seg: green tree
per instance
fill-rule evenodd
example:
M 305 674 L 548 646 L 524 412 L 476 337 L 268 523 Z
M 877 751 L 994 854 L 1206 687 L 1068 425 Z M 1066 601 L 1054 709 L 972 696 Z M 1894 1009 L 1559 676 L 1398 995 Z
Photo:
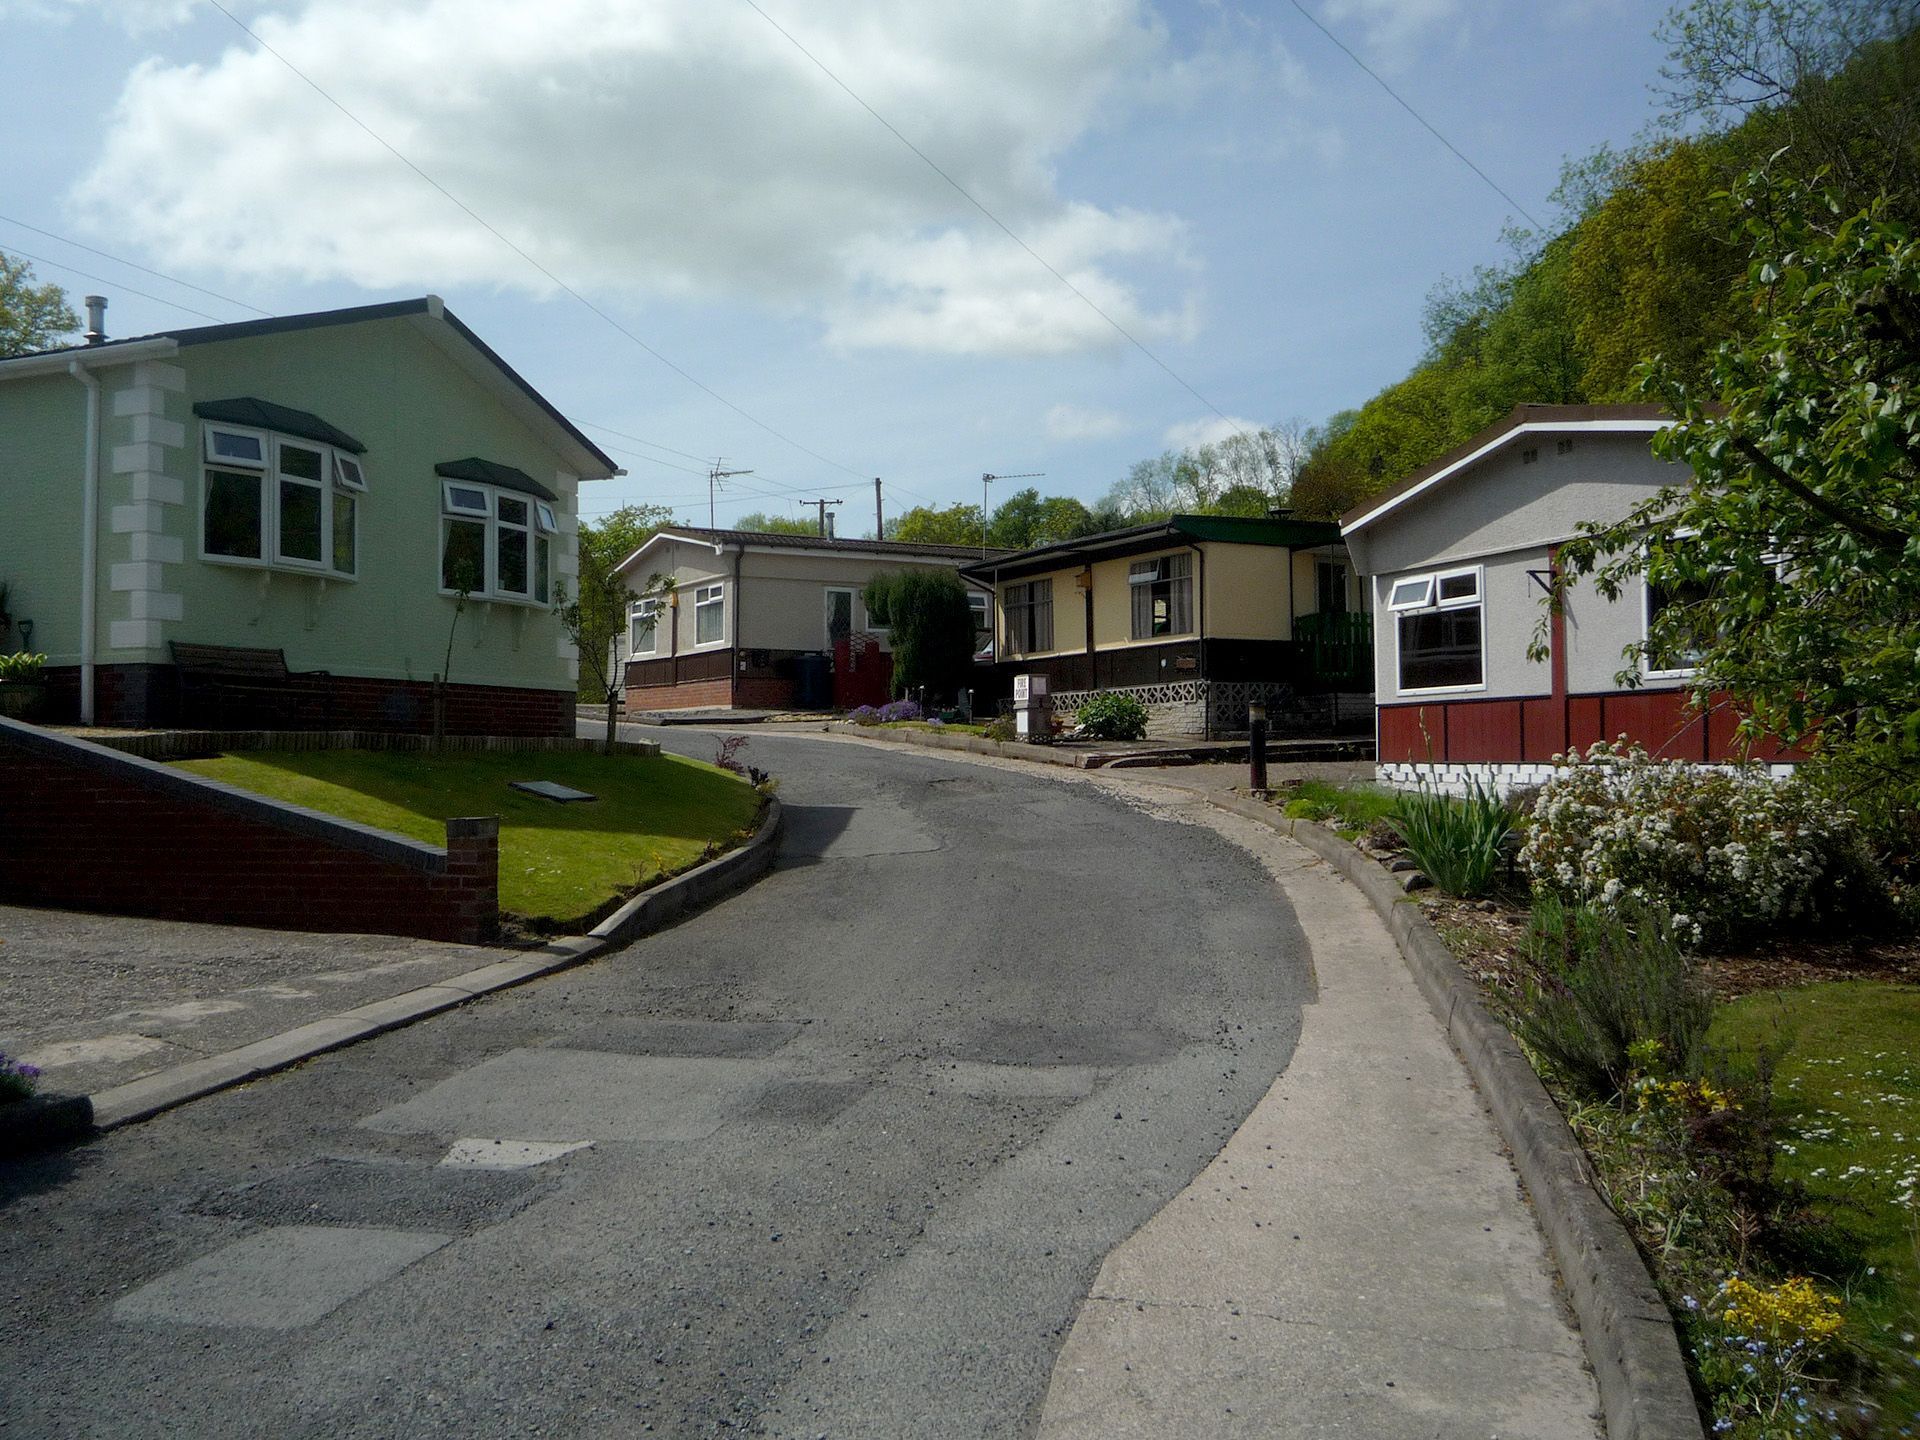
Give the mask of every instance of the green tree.
M 731 528 L 749 532 L 801 535 L 819 535 L 818 519 L 806 519 L 769 514 L 765 512 L 749 512 L 738 517 Z
M 950 570 L 911 570 L 876 575 L 863 590 L 863 600 L 871 620 L 888 628 L 894 664 L 893 684 L 896 695 L 923 688 L 930 694 L 945 699 L 966 685 L 972 673 L 975 634 L 973 613 L 965 585 Z
M 32 265 L 0 253 L 0 357 L 47 349 L 78 328 L 79 321 L 61 288 L 55 284 L 35 285 Z
M 1735 192 L 1733 209 L 1751 251 L 1746 289 L 1759 320 L 1754 335 L 1721 345 L 1708 384 L 1694 384 L 1665 362 L 1647 366 L 1644 385 L 1679 421 L 1655 441 L 1656 451 L 1689 471 L 1614 525 L 1593 528 L 1561 549 L 1562 589 L 1589 575 L 1603 594 L 1618 598 L 1632 575 L 1673 600 L 1654 615 L 1646 641 L 1629 648 L 1622 683 L 1636 683 L 1640 657 L 1699 651 L 1693 689 L 1697 704 L 1728 695 L 1748 736 L 1773 734 L 1811 749 L 1815 767 L 1882 818 L 1904 826 L 1911 847 L 1920 810 L 1920 386 L 1920 245 L 1879 206 L 1850 216 L 1834 197 L 1758 171 Z
M 1563 281 L 1584 363 L 1581 399 L 1618 402 L 1638 396 L 1640 363 L 1658 354 L 1678 376 L 1696 384 L 1706 379 L 1717 344 L 1751 327 L 1752 311 L 1740 294 L 1746 266 L 1745 247 L 1729 238 L 1724 207 L 1711 198 L 1722 186 L 1728 147 L 1711 141 L 1683 141 L 1657 146 L 1620 162 L 1609 195 L 1594 208 L 1573 235 Z
M 579 590 L 572 603 L 579 607 L 576 624 L 567 626 L 580 652 L 579 697 L 592 703 L 612 703 L 618 699 L 620 675 L 611 658 L 612 640 L 624 630 L 631 596 L 626 582 L 613 572 L 658 530 L 672 521 L 670 507 L 630 503 L 595 521 L 582 522 L 579 534 Z
M 956 545 L 963 546 L 982 544 L 983 523 L 981 507 L 956 503 L 943 509 L 920 506 L 906 511 L 895 521 L 887 522 L 887 538 L 908 543 Z

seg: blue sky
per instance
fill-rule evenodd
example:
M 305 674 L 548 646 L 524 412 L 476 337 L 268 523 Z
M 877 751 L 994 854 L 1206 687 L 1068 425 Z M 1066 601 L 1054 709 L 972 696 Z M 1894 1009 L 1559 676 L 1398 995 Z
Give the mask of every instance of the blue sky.
M 41 278 L 110 296 L 113 335 L 201 322 L 180 305 L 225 321 L 435 292 L 632 472 L 587 493 L 588 515 L 630 500 L 659 500 L 704 523 L 707 460 L 755 470 L 721 493 L 720 520 L 817 496 L 844 498 L 842 533 L 871 528 L 873 475 L 885 477 L 889 509 L 980 498 L 980 472 L 1045 471 L 1041 490 L 1096 499 L 1137 459 L 1236 422 L 1317 421 L 1400 377 L 1419 355 L 1421 302 L 1435 281 L 1500 259 L 1502 225 L 1521 218 L 1284 0 L 1244 5 L 1133 0 L 834 0 L 608 0 L 224 0 L 265 41 L 500 231 L 627 329 L 767 428 L 695 388 L 563 291 L 375 142 L 205 0 L 0 0 L 0 213 L 230 297 L 219 300 L 0 220 L 0 249 L 42 257 Z M 1522 205 L 1545 221 L 1562 159 L 1632 140 L 1655 115 L 1663 4 L 1634 0 L 1303 0 L 1308 9 Z M 1203 402 L 1122 338 L 807 59 L 769 17 L 1165 362 Z

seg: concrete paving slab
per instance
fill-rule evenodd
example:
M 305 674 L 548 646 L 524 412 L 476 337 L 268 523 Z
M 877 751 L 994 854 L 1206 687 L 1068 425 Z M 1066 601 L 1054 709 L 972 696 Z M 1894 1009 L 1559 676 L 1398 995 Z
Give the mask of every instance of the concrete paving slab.
M 543 1178 L 502 1168 L 451 1168 L 392 1160 L 325 1157 L 271 1172 L 242 1184 L 218 1187 L 197 1197 L 189 1207 L 194 1213 L 243 1219 L 266 1224 L 321 1224 L 395 1230 L 465 1233 L 500 1222 L 528 1205 L 552 1188 Z
M 113 1318 L 128 1323 L 160 1323 L 284 1330 L 306 1326 L 451 1242 L 451 1236 L 428 1232 L 349 1227 L 281 1226 L 247 1238 L 165 1274 L 115 1303 Z
M 1303 1324 L 1218 1304 L 1201 1311 L 1177 1312 L 1123 1301 L 1093 1300 L 1084 1310 L 1073 1332 L 1082 1347 L 1124 1357 L 1116 1367 L 1085 1368 L 1070 1354 L 1056 1371 L 1042 1434 L 1054 1440 L 1165 1440 L 1171 1436 L 1206 1436 L 1210 1440 L 1269 1440 L 1280 1435 L 1322 1440 L 1591 1440 L 1595 1429 L 1581 1415 L 1586 1388 L 1575 1373 L 1546 1388 L 1528 1382 L 1528 1372 L 1558 1354 L 1537 1355 L 1469 1330 L 1442 1336 L 1381 1336 L 1365 1330 Z M 1486 1397 L 1471 1415 L 1462 1413 L 1458 1398 L 1463 1389 Z
M 780 1072 L 770 1061 L 700 1057 L 640 1057 L 598 1052 L 545 1048 L 513 1050 L 456 1074 L 414 1099 L 374 1114 L 360 1123 L 377 1132 L 506 1135 L 532 1140 L 563 1141 L 589 1135 L 605 1142 L 689 1142 L 711 1136 L 729 1119 L 748 1110 L 757 1096 Z
M 592 1148 L 594 1142 L 587 1140 L 556 1142 L 492 1139 L 472 1137 L 457 1140 L 438 1164 L 443 1167 L 488 1170 L 515 1170 L 536 1167 L 580 1150 Z

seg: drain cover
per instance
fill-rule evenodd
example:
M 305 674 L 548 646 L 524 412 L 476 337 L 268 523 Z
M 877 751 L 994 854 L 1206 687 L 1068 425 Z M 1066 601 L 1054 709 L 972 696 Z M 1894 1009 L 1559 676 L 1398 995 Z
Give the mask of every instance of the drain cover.
M 594 794 L 569 787 L 555 782 L 543 780 L 509 781 L 509 788 L 561 803 L 592 801 L 597 798 Z

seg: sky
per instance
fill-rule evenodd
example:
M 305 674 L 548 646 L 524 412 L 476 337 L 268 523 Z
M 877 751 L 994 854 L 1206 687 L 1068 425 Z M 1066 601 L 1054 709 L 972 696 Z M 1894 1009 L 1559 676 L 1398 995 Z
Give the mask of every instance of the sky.
M 631 473 L 583 491 L 585 517 L 634 501 L 670 505 L 684 523 L 707 523 L 709 468 L 752 470 L 719 489 L 718 521 L 837 498 L 840 534 L 872 531 L 876 475 L 890 516 L 915 504 L 979 503 L 982 473 L 1042 475 L 995 485 L 1096 500 L 1139 459 L 1264 423 L 1319 422 L 1404 375 L 1422 352 L 1421 306 L 1435 283 L 1502 260 L 1507 225 L 1559 221 L 1550 198 L 1564 160 L 1633 141 L 1658 114 L 1660 0 L 840 0 L 0 0 L 0 246 L 70 292 L 107 294 L 111 336 L 436 294 Z

